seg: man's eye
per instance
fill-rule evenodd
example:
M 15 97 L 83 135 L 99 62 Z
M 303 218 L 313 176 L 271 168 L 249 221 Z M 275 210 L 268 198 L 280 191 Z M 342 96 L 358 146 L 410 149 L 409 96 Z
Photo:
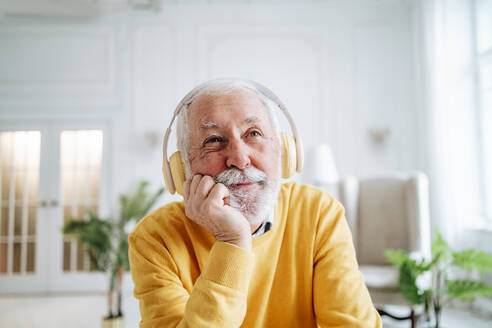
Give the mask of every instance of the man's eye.
M 221 139 L 218 137 L 212 137 L 208 139 L 205 142 L 205 144 L 214 143 L 221 142 Z
M 252 131 L 248 134 L 251 136 L 256 137 L 261 135 L 259 131 L 253 130 L 255 131 Z

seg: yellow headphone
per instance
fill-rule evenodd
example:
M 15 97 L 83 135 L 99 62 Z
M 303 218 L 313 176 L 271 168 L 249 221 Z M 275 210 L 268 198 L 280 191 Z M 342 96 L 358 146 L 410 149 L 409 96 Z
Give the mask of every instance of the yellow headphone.
M 186 181 L 185 171 L 185 167 L 179 150 L 173 153 L 169 159 L 167 159 L 167 149 L 168 139 L 171 132 L 171 128 L 174 121 L 182 109 L 190 104 L 193 98 L 200 92 L 211 85 L 218 82 L 242 83 L 253 87 L 257 91 L 276 104 L 286 117 L 292 130 L 293 137 L 284 132 L 280 133 L 281 145 L 282 167 L 282 178 L 287 179 L 291 177 L 296 172 L 301 172 L 304 160 L 302 144 L 293 119 L 282 102 L 274 93 L 264 86 L 254 81 L 234 78 L 221 78 L 205 82 L 199 85 L 189 92 L 178 104 L 175 110 L 171 121 L 165 133 L 163 143 L 163 163 L 162 167 L 165 183 L 168 191 L 173 194 L 177 191 L 181 196 L 183 183 Z

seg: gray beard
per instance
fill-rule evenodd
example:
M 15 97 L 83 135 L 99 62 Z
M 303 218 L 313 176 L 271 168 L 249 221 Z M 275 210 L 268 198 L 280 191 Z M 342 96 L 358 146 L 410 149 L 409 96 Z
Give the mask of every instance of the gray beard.
M 264 172 L 254 167 L 248 167 L 243 170 L 236 168 L 232 168 L 224 171 L 214 178 L 216 182 L 224 184 L 230 190 L 230 206 L 238 209 L 246 218 L 252 226 L 260 225 L 271 213 L 275 205 L 280 187 L 279 178 L 275 179 L 269 179 Z M 239 189 L 231 188 L 231 186 L 242 183 L 247 183 L 252 182 L 258 183 L 261 187 L 260 191 L 254 194 Z

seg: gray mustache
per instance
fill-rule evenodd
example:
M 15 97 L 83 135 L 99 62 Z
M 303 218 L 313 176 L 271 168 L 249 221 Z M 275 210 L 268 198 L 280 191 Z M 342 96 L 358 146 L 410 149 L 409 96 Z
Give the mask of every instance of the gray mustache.
M 232 168 L 224 171 L 215 177 L 215 182 L 224 184 L 227 188 L 237 184 L 245 183 L 264 182 L 267 178 L 266 174 L 260 170 L 256 168 L 252 167 L 248 167 L 247 169 L 241 170 L 237 168 Z

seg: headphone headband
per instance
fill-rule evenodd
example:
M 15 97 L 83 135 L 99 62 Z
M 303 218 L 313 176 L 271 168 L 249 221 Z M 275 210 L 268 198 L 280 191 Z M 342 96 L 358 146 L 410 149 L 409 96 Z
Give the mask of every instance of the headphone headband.
M 279 97 L 266 87 L 257 82 L 251 80 L 236 78 L 220 78 L 207 81 L 200 84 L 194 88 L 183 97 L 174 110 L 172 118 L 164 136 L 163 145 L 163 170 L 165 174 L 166 183 L 171 194 L 174 194 L 176 189 L 173 180 L 167 154 L 167 149 L 168 139 L 172 129 L 172 125 L 179 114 L 184 107 L 190 105 L 195 96 L 207 88 L 214 84 L 221 83 L 238 83 L 242 86 L 249 87 L 254 91 L 258 92 L 276 104 L 285 116 L 286 117 L 292 132 L 295 143 L 297 155 L 296 158 L 296 170 L 299 174 L 303 167 L 303 150 L 301 140 L 298 134 L 297 128 L 292 117 Z

